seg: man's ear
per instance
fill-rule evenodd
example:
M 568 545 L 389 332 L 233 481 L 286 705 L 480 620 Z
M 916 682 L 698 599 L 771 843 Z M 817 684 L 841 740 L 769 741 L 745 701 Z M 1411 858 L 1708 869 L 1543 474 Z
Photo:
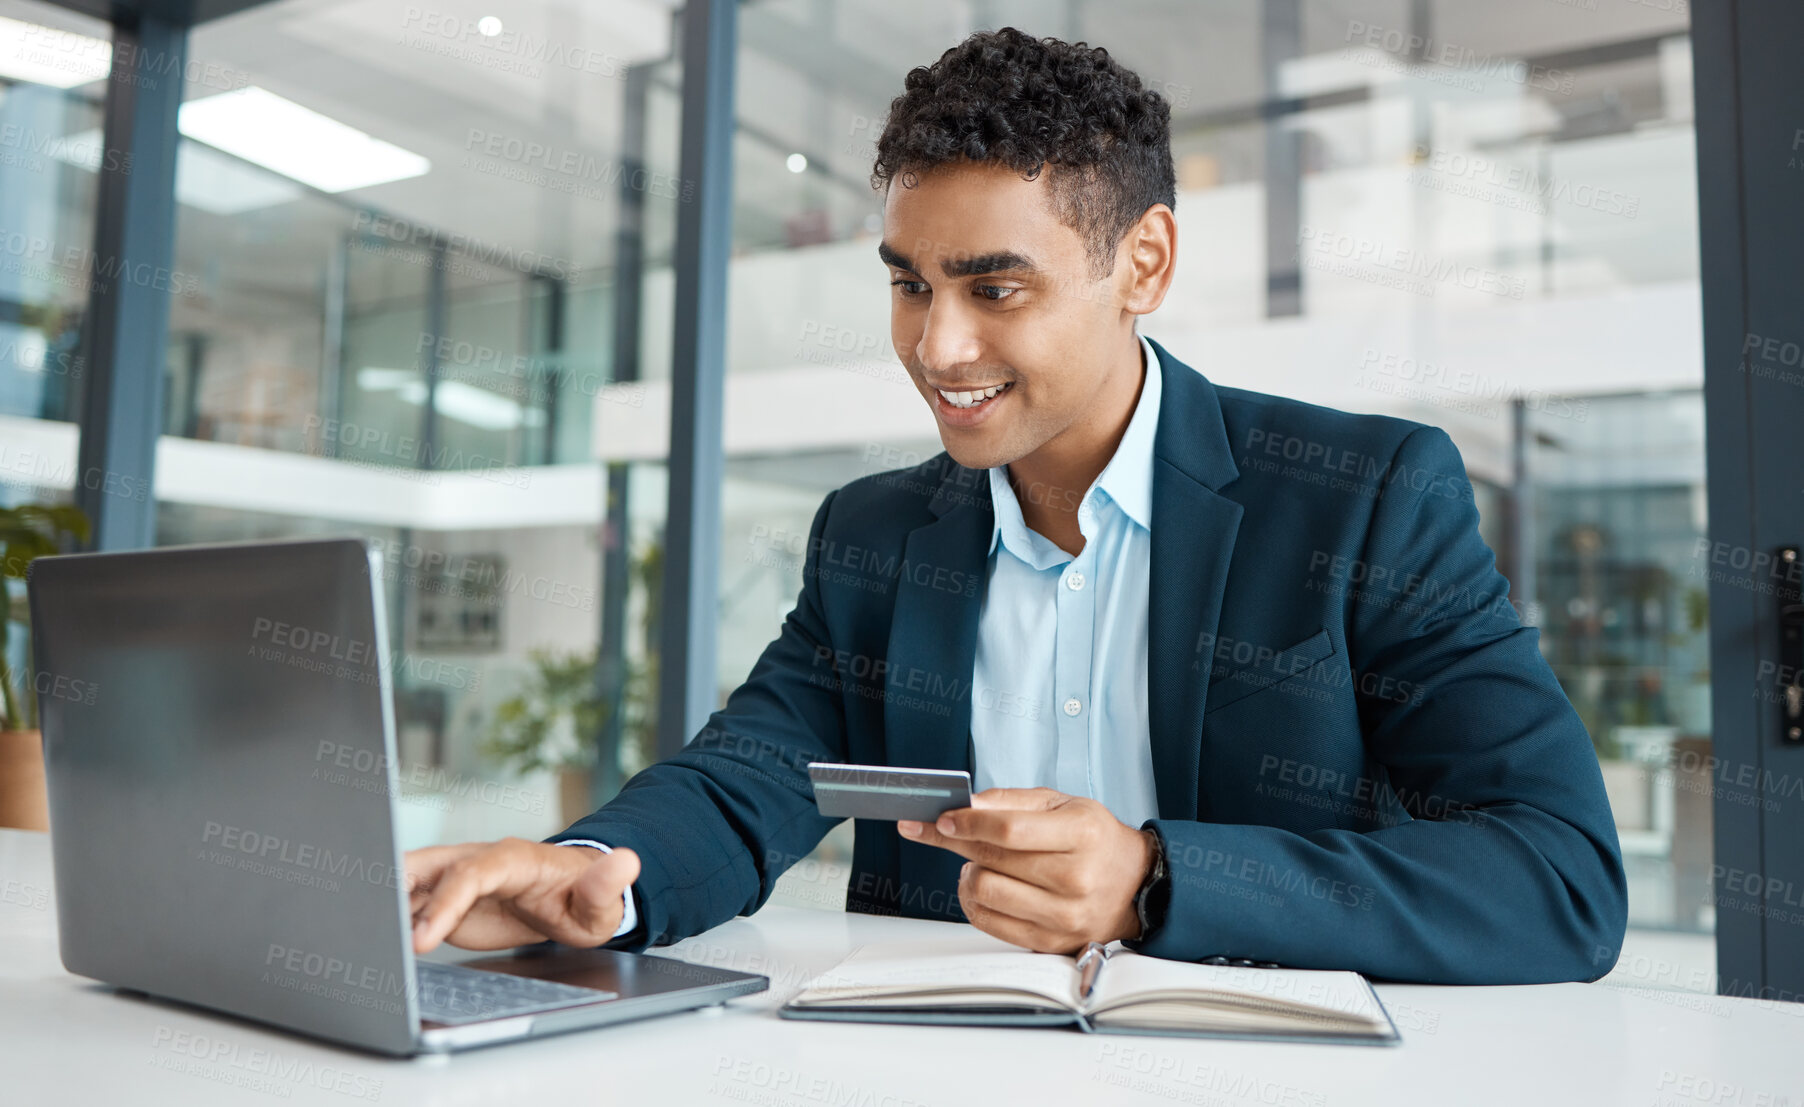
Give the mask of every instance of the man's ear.
M 1122 309 L 1129 314 L 1143 315 L 1155 311 L 1163 302 L 1175 273 L 1177 234 L 1174 214 L 1169 206 L 1159 203 L 1149 208 L 1124 237 L 1121 247 L 1126 269 Z

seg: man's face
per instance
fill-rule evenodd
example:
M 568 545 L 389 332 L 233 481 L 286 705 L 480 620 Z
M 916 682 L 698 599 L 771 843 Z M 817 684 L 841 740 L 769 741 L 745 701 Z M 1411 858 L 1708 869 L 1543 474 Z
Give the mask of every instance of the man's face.
M 896 353 L 934 413 L 943 445 L 958 464 L 982 470 L 1028 457 L 1084 418 L 1111 363 L 1119 363 L 1122 336 L 1132 328 L 1119 292 L 1131 281 L 1124 251 L 1119 251 L 1114 271 L 1099 282 L 1090 277 L 1082 238 L 1054 216 L 1048 185 L 1051 165 L 1031 182 L 1003 166 L 964 163 L 919 173 L 913 189 L 893 182 L 886 197 L 882 254 L 891 281 L 892 339 Z M 964 395 L 948 400 L 941 390 Z

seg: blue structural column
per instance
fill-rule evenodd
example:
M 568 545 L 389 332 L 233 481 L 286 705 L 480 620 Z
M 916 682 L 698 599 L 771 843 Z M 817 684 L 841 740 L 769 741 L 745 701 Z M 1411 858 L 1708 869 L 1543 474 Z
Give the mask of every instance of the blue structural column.
M 163 419 L 164 379 L 170 293 L 183 279 L 174 266 L 175 203 L 174 196 L 178 112 L 181 104 L 187 44 L 187 28 L 141 12 L 115 23 L 113 66 L 104 103 L 104 156 L 99 171 L 97 215 L 83 343 L 86 369 L 74 497 L 93 522 L 92 547 L 99 550 L 133 549 L 153 545 L 156 505 L 154 489 L 155 450 Z
M 614 797 L 624 781 L 620 757 L 628 714 L 623 708 L 631 679 L 627 651 L 627 599 L 632 579 L 629 464 L 613 461 L 608 464 L 602 535 L 601 618 L 595 689 L 606 706 L 597 742 L 597 767 L 592 779 L 592 800 L 596 808 Z M 644 180 L 648 97 L 654 62 L 630 66 L 624 82 L 621 136 L 620 212 L 616 237 L 612 377 L 617 383 L 641 380 L 640 335 L 646 194 L 631 183 Z
M 1261 9 L 1260 46 L 1264 97 L 1268 106 L 1264 130 L 1265 152 L 1264 178 L 1267 274 L 1266 313 L 1268 317 L 1296 316 L 1302 314 L 1302 295 L 1300 243 L 1301 211 L 1301 155 L 1304 131 L 1283 125 L 1285 95 L 1280 75 L 1283 65 L 1300 57 L 1302 50 L 1302 0 L 1267 0 Z
M 737 0 L 688 0 L 680 23 L 683 90 L 675 271 L 674 330 L 668 505 L 659 652 L 658 757 L 676 753 L 704 726 L 716 703 L 716 629 L 724 451 L 722 439 L 728 263 L 731 250 L 732 151 Z
M 430 249 L 431 262 L 427 275 L 426 298 L 425 352 L 419 364 L 425 391 L 421 414 L 420 448 L 416 469 L 438 469 L 445 454 L 440 442 L 442 426 L 436 403 L 443 370 L 438 355 L 440 341 L 446 335 L 448 247 L 443 239 L 434 239 Z

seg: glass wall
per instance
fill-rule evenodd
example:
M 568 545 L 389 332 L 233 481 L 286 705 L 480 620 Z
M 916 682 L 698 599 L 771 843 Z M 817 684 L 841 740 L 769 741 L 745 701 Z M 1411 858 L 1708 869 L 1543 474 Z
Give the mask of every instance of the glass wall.
M 1453 435 L 1476 487 L 1482 534 L 1496 552 L 1523 621 L 1540 627 L 1543 650 L 1592 733 L 1617 816 L 1631 880 L 1635 927 L 1708 931 L 1709 803 L 1708 756 L 1709 700 L 1702 590 L 1684 578 L 1704 521 L 1696 200 L 1688 28 L 1682 6 L 1550 4 L 1530 9 L 1442 0 L 1302 1 L 1295 25 L 1261 17 L 1283 8 L 1229 0 L 927 3 L 909 7 L 791 0 L 748 7 L 742 16 L 729 395 L 727 529 L 722 585 L 794 597 L 807 525 L 826 487 L 936 454 L 939 440 L 889 341 L 886 271 L 875 255 L 882 205 L 867 183 L 884 115 L 910 67 L 931 63 L 973 30 L 1006 26 L 1103 46 L 1171 102 L 1178 188 L 1179 272 L 1166 302 L 1140 328 L 1215 382 L 1436 424 Z M 722 615 L 722 690 L 741 679 L 782 616 L 748 599 Z M 836 907 L 850 835 L 835 833 L 784 888 L 794 901 Z M 783 407 L 768 395 L 815 397 Z
M 1536 586 L 1545 652 L 1593 738 L 1609 790 L 1630 882 L 1632 925 L 1708 931 L 1712 925 L 1711 722 L 1707 590 L 1698 553 L 1706 534 L 1702 397 L 1696 390 L 1643 392 L 1589 397 L 1583 425 L 1537 413 L 1528 421 L 1532 442 L 1524 496 L 1532 501 Z
M 80 481 L 78 420 L 86 365 L 82 341 L 89 289 L 95 282 L 116 279 L 116 268 L 94 254 L 97 195 L 95 167 L 105 160 L 98 129 L 111 55 L 110 25 L 30 0 L 0 0 L 0 514 L 25 506 L 68 506 Z M 0 731 L 34 730 L 37 718 L 25 614 L 25 586 L 11 565 L 0 578 L 0 681 Z M 8 516 L 8 528 L 28 521 Z M 104 487 L 98 473 L 88 483 Z
M 178 166 L 177 267 L 194 279 L 172 302 L 157 541 L 165 544 L 326 534 L 366 535 L 381 553 L 394 638 L 407 843 L 550 834 L 587 811 L 650 753 L 645 618 L 663 528 L 662 445 L 611 455 L 594 431 L 598 406 L 645 418 L 644 388 L 620 382 L 667 378 L 680 67 L 673 59 L 674 13 L 668 3 L 633 0 L 579 6 L 541 0 L 492 7 L 278 0 L 194 30 Z M 620 765 L 589 764 L 593 721 L 602 703 L 620 705 Z M 626 687 L 596 678 L 602 641 L 625 653 Z M 622 604 L 607 603 L 607 579 L 621 581 Z
M 101 110 L 111 53 L 109 25 L 31 0 L 0 1 L 0 417 L 73 421 L 83 374 L 80 334 L 89 286 L 107 272 L 92 256 L 97 190 L 95 169 L 105 156 L 99 138 Z M 56 485 L 55 474 L 32 474 L 27 458 L 0 459 L 0 477 L 11 487 L 38 488 Z

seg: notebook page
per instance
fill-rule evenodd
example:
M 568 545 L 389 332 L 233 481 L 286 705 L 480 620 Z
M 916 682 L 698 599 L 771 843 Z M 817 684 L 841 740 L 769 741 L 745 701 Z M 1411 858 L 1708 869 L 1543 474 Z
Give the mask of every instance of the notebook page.
M 995 941 L 977 942 L 940 940 L 873 944 L 862 947 L 833 968 L 810 980 L 790 1002 L 798 1007 L 852 1001 L 916 998 L 924 1005 L 946 1004 L 950 1006 L 1003 1002 L 1027 1002 L 1075 1009 L 1078 977 L 1074 958 L 1055 954 L 1036 953 Z
M 1298 1018 L 1317 1023 L 1343 1022 L 1388 1030 L 1388 1023 L 1367 982 L 1356 973 L 1345 971 L 1274 969 L 1204 965 L 1158 958 L 1118 950 L 1103 968 L 1091 1005 L 1096 1010 L 1125 1006 L 1135 998 L 1164 1001 L 1182 992 L 1223 992 L 1223 1007 L 1253 1017 L 1264 1011 L 1290 1022 Z

